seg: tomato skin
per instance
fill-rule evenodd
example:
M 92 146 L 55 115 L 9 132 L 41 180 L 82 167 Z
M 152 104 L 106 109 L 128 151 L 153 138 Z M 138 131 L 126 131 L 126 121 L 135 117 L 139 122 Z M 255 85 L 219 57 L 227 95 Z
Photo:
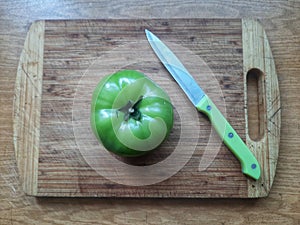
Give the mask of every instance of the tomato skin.
M 137 71 L 131 70 L 122 70 L 103 78 L 96 87 L 93 94 L 91 108 L 91 115 L 90 120 L 93 133 L 106 149 L 120 156 L 131 157 L 143 155 L 159 146 L 169 134 L 173 126 L 173 107 L 167 94 L 157 85 L 143 74 Z

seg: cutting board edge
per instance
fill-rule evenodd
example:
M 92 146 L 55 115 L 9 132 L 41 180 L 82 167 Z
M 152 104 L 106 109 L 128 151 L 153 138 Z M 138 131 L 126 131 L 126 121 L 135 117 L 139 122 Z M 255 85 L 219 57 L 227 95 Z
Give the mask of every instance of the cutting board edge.
M 16 159 L 20 178 L 23 190 L 27 195 L 37 195 L 38 169 L 39 144 L 40 128 L 40 120 L 41 106 L 42 90 L 43 68 L 44 38 L 45 24 L 44 19 L 32 23 L 27 34 L 24 44 L 24 47 L 21 54 L 17 70 L 14 99 L 13 104 L 13 140 Z
M 274 180 L 279 151 L 281 120 L 281 108 L 279 86 L 274 60 L 267 36 L 265 30 L 258 20 L 254 19 L 242 19 L 243 43 L 243 62 L 245 87 L 244 89 L 245 105 L 246 137 L 246 142 L 249 148 L 250 148 L 261 164 L 261 178 L 256 181 L 249 179 L 248 182 L 248 197 L 253 198 L 268 196 Z M 249 136 L 247 101 L 247 74 L 252 68 L 261 70 L 262 82 L 260 90 L 258 90 L 263 97 L 264 117 L 262 120 L 264 127 L 264 136 L 258 140 L 254 140 Z M 265 152 L 261 151 L 262 147 L 267 150 Z

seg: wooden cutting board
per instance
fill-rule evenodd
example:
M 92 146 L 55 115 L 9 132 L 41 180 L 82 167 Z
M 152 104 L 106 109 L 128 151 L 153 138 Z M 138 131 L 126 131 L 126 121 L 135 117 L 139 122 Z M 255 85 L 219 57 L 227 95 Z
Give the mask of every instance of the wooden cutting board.
M 134 197 L 186 197 L 190 198 L 225 197 L 253 198 L 267 196 L 271 188 L 274 179 L 279 148 L 280 130 L 280 103 L 278 83 L 273 59 L 267 37 L 261 25 L 256 20 L 226 19 L 176 19 L 140 20 L 87 20 L 37 21 L 30 27 L 21 56 L 17 73 L 14 106 L 14 145 L 20 176 L 26 194 L 37 196 L 61 196 Z M 175 113 L 173 129 L 168 139 L 157 149 L 146 156 L 133 159 L 124 159 L 107 153 L 92 134 L 89 124 L 89 110 L 92 91 L 104 75 L 115 72 L 121 69 L 135 69 L 144 73 L 165 89 L 171 98 Z M 164 41 L 175 52 L 198 82 L 221 109 L 230 122 L 258 159 L 262 170 L 262 177 L 257 182 L 242 174 L 238 161 L 216 135 L 206 117 L 197 112 L 154 54 L 146 40 L 144 29 L 149 29 Z

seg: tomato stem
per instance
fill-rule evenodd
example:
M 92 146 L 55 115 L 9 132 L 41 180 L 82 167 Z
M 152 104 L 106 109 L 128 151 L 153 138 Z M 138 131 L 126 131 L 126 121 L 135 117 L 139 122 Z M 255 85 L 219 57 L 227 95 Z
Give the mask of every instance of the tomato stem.
M 124 113 L 124 120 L 127 121 L 131 118 L 135 119 L 136 120 L 140 120 L 141 118 L 141 113 L 138 109 L 137 107 L 139 103 L 140 103 L 143 98 L 143 96 L 140 96 L 138 100 L 134 103 L 133 101 L 129 100 L 127 104 L 119 109 L 117 110 Z

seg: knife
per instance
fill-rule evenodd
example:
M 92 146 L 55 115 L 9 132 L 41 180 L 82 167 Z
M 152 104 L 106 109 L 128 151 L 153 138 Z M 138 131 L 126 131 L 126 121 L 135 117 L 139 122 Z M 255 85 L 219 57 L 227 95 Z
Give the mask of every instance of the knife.
M 183 90 L 193 104 L 197 109 L 199 111 L 205 114 L 209 119 L 222 140 L 240 162 L 242 171 L 246 175 L 256 180 L 260 178 L 260 166 L 254 155 L 232 127 L 213 102 L 205 93 L 176 56 L 158 37 L 148 30 L 145 31 L 148 41 L 157 56 L 171 75 Z

